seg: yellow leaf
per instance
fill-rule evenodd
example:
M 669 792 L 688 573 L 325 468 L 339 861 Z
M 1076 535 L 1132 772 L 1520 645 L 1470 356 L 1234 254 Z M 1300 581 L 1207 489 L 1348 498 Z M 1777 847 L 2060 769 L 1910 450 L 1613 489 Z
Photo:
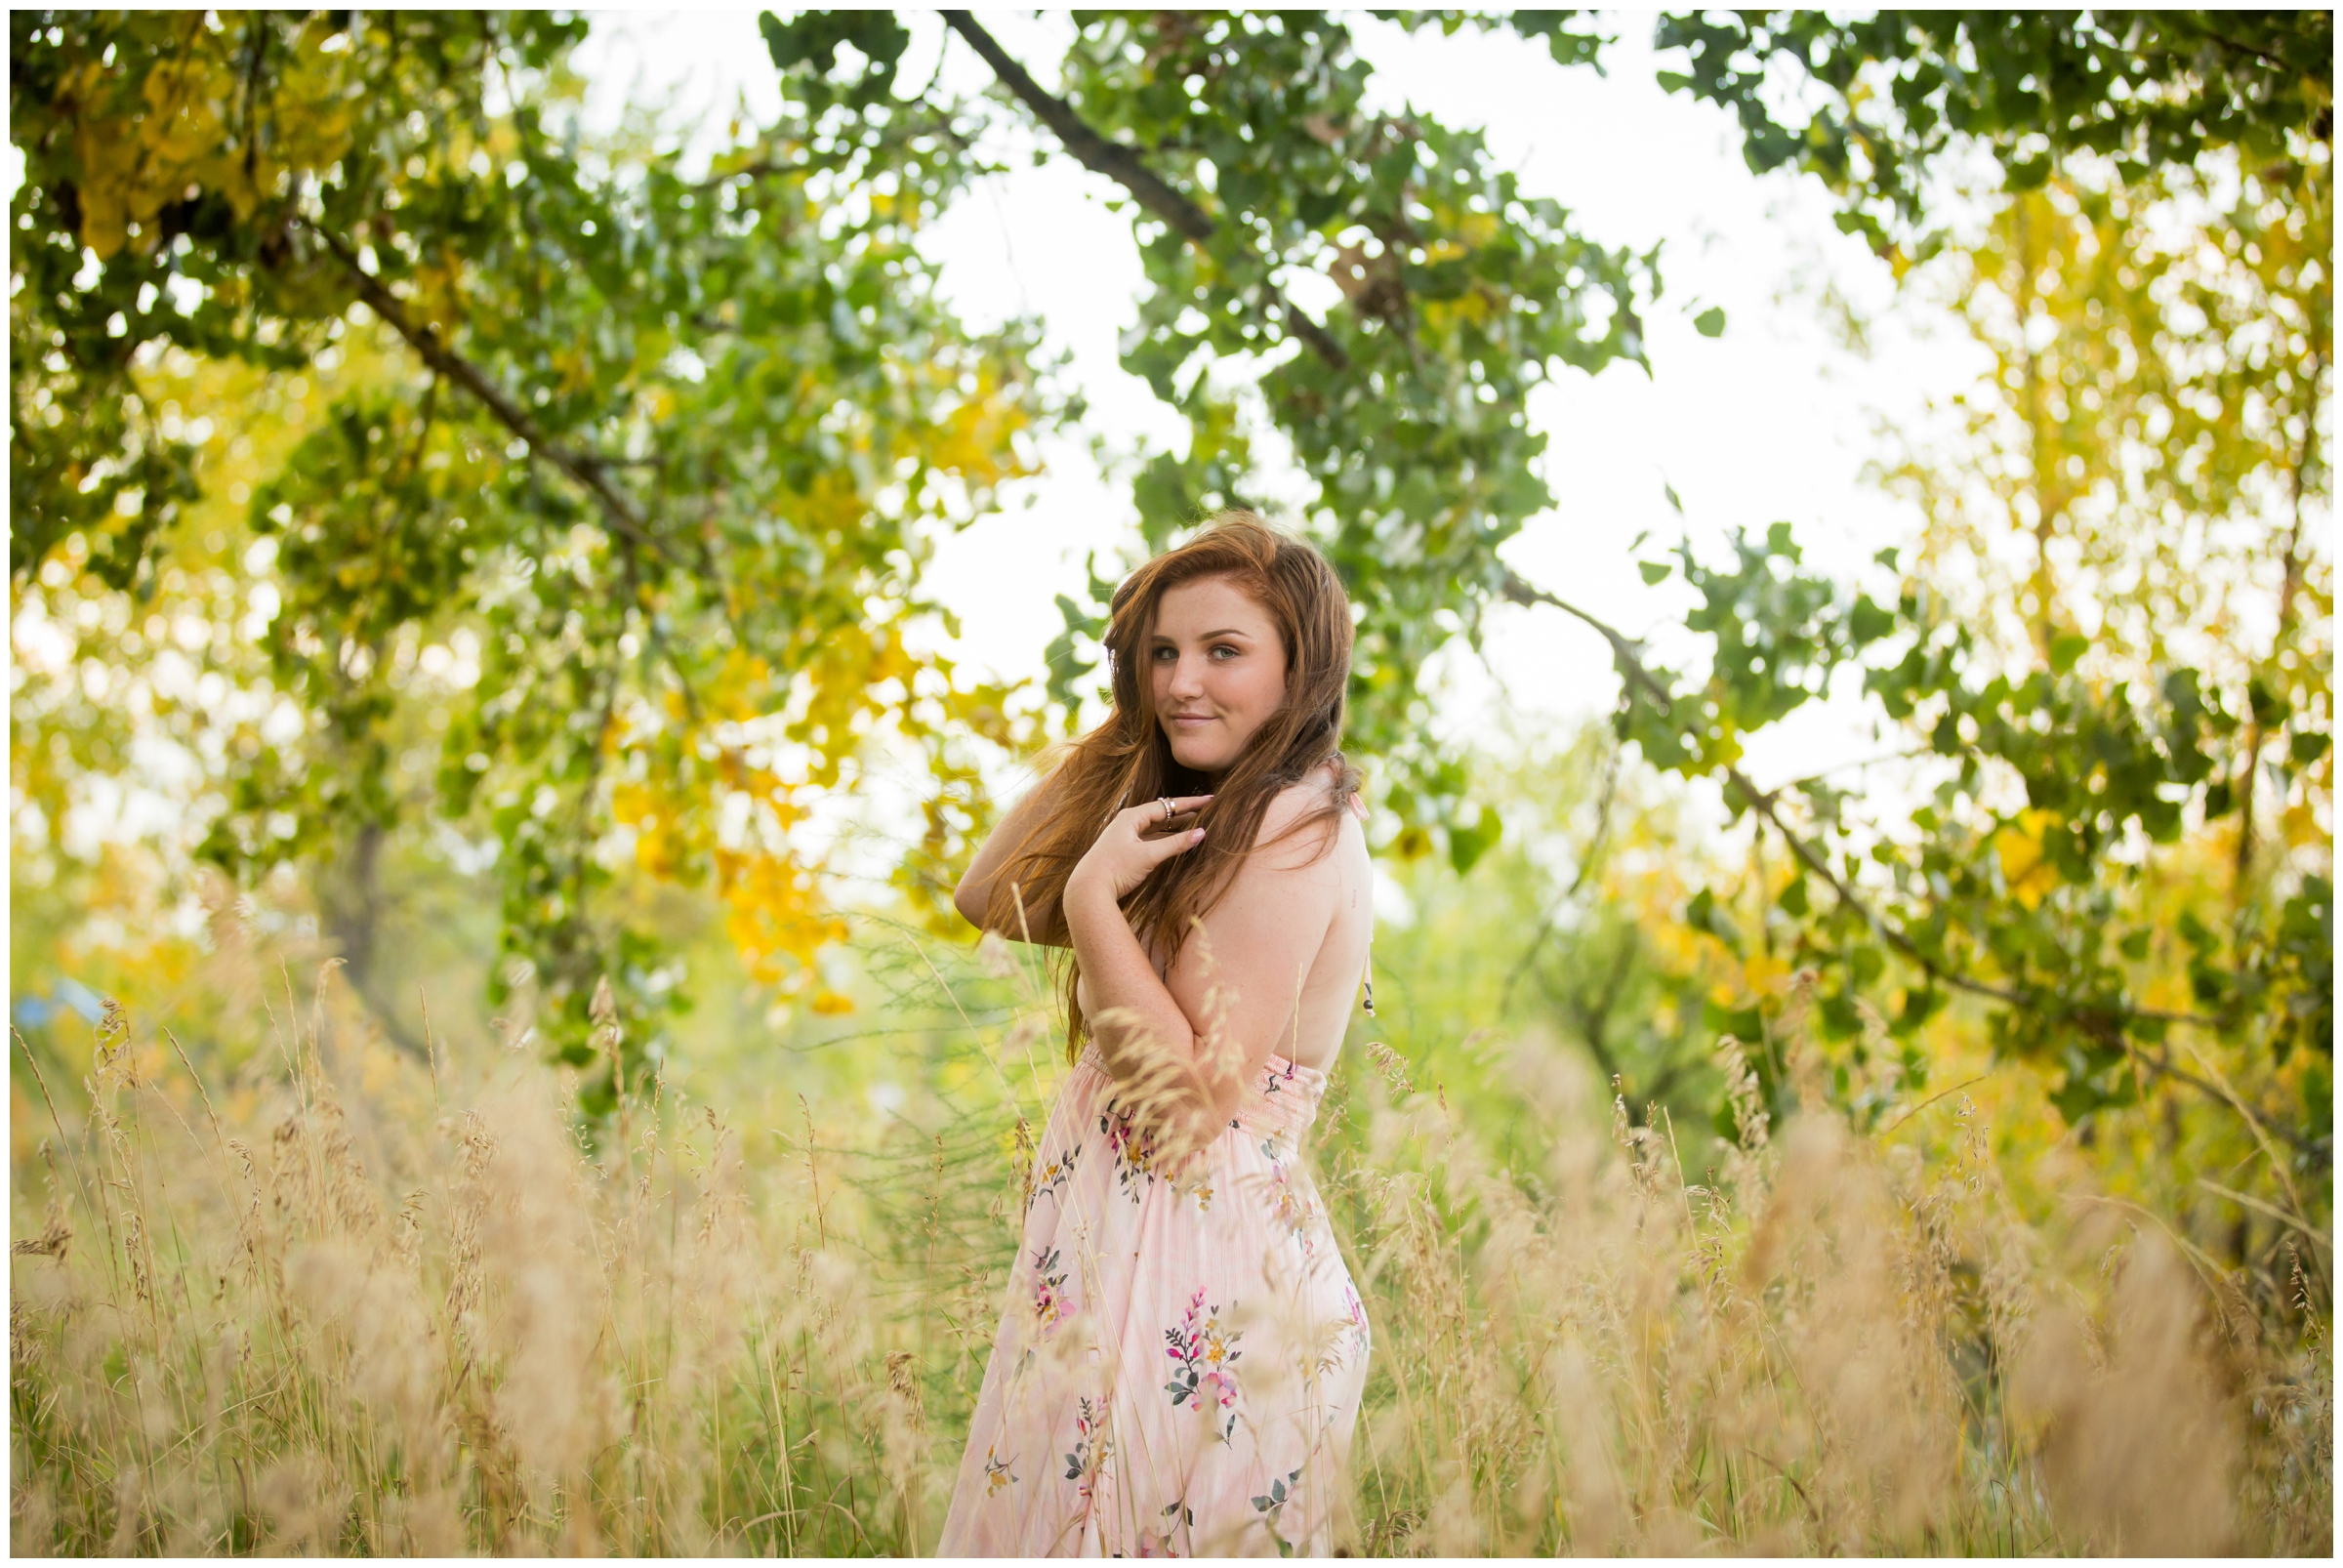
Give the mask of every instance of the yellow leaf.
M 1788 964 L 1769 954 L 1757 951 L 1743 964 L 1743 979 L 1749 992 L 1759 996 L 1778 996 L 1791 971 Z
M 640 784 L 628 783 L 619 785 L 613 790 L 612 806 L 614 819 L 622 825 L 634 825 L 653 814 L 656 806 L 656 796 L 648 787 Z
M 2035 809 L 2022 812 L 2016 823 L 1995 833 L 1994 842 L 2004 885 L 2010 894 L 2031 910 L 2037 907 L 2042 897 L 2058 886 L 2060 878 L 2044 857 L 2043 836 L 2055 816 L 2050 811 Z

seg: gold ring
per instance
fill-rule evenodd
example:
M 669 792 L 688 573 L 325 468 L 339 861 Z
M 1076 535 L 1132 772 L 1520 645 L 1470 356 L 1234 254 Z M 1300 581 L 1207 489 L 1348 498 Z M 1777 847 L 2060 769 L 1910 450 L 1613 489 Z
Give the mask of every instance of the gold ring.
M 1174 814 L 1171 798 L 1160 798 L 1159 804 L 1163 806 L 1163 814 L 1162 821 L 1167 824 Z

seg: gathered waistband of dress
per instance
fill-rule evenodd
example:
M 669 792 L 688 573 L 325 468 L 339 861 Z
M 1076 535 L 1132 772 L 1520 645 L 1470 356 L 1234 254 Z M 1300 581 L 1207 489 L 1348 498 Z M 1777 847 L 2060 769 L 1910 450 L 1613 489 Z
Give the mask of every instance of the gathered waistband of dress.
M 1285 1132 L 1298 1134 L 1312 1123 L 1329 1079 L 1325 1069 L 1301 1066 L 1274 1052 L 1256 1076 L 1251 1092 L 1240 1101 L 1233 1118 L 1244 1129 L 1264 1135 Z M 1076 1067 L 1089 1067 L 1113 1080 L 1095 1041 L 1087 1044 Z

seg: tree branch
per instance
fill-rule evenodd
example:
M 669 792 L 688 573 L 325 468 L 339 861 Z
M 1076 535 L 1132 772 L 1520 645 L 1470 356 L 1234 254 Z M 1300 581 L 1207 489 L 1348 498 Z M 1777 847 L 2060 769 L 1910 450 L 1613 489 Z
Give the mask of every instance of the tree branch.
M 2294 602 L 2303 568 L 2302 546 L 2306 475 L 2316 455 L 2317 419 L 2305 418 L 2303 440 L 2289 469 L 2292 518 L 2285 546 L 2276 633 L 2271 644 L 2273 660 L 2285 651 L 2294 619 Z M 2266 738 L 2259 717 L 2251 721 L 2235 789 L 2240 812 L 2240 825 L 2233 865 L 2232 905 L 2241 907 L 2245 901 L 2255 846 L 2255 808 L 2260 758 Z M 2314 351 L 2308 380 L 2316 402 L 2316 390 L 2324 367 L 2322 353 Z
M 1048 92 L 966 11 L 941 11 L 942 20 L 982 58 L 1004 86 L 1054 132 L 1068 151 L 1086 166 L 1118 182 L 1145 208 L 1196 245 L 1208 245 L 1219 230 L 1216 221 L 1200 206 L 1172 187 L 1145 165 L 1137 148 L 1106 138 L 1088 125 L 1067 102 Z M 1337 372 L 1347 372 L 1353 365 L 1345 350 L 1321 326 L 1284 297 L 1272 283 L 1261 285 L 1267 301 L 1279 309 L 1287 330 Z
M 1826 860 L 1784 822 L 1776 807 L 1776 794 L 1761 790 L 1733 763 L 1722 765 L 1723 778 L 1756 815 L 1773 828 L 1795 858 L 1900 953 L 1942 984 L 2016 1007 L 2039 1011 L 2046 1004 L 2076 1019 L 2112 1021 L 2122 1017 L 2217 1029 L 2223 1020 L 2208 1015 L 2139 1009 L 2085 1007 L 1978 979 L 1939 962 L 1865 903 L 1860 894 L 1829 868 Z M 1641 662 L 1639 645 L 1592 614 L 1508 571 L 1500 591 L 1507 600 L 1524 605 L 1543 604 L 1563 610 L 1602 635 L 1611 644 L 1617 660 L 1630 684 L 1642 690 L 1664 714 L 1671 711 L 1670 693 Z
M 1773 794 L 1762 791 L 1729 763 L 1722 769 L 1725 779 L 1755 813 L 1775 830 L 1793 856 L 1896 950 L 1941 984 L 2035 1012 L 2050 1009 L 2081 1025 L 2114 1032 L 2131 1060 L 2156 1075 L 2188 1086 L 2235 1109 L 2255 1128 L 2276 1133 L 2298 1150 L 2324 1157 L 2332 1145 L 2253 1112 L 2232 1093 L 2171 1063 L 2168 1052 L 2149 1053 L 2113 1028 L 2123 1019 L 2184 1024 L 2204 1029 L 2220 1029 L 2222 1019 L 2198 1013 L 2116 1007 L 2078 1006 L 2057 996 L 2017 990 L 1976 978 L 1935 960 L 1876 912 L 1780 818 Z M 1641 661 L 1639 645 L 1599 618 L 1508 571 L 1500 589 L 1505 599 L 1525 606 L 1542 604 L 1565 611 L 1606 638 L 1628 683 L 1644 692 L 1664 714 L 1672 711 L 1669 693 Z
M 2201 36 L 2221 45 L 2232 52 L 2244 55 L 2275 70 L 2284 72 L 2293 69 L 2285 61 L 2258 47 L 2200 24 L 2199 30 Z
M 379 278 L 364 270 L 350 247 L 340 236 L 305 220 L 295 220 L 309 227 L 343 264 L 361 300 L 395 332 L 440 376 L 466 390 L 528 446 L 533 455 L 565 475 L 593 496 L 617 532 L 679 566 L 685 564 L 652 532 L 638 509 L 609 481 L 605 460 L 566 448 L 548 436 L 526 411 L 479 369 L 444 345 L 434 331 L 415 323 L 403 305 Z

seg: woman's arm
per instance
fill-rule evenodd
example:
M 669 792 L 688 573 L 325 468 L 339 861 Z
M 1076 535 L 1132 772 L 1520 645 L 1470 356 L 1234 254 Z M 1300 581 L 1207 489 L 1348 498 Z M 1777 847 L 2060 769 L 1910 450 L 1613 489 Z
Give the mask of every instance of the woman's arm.
M 1112 1075 L 1124 1080 L 1172 1074 L 1174 1098 L 1202 1134 L 1223 1128 L 1253 1079 L 1292 1027 L 1301 984 L 1334 920 L 1341 879 L 1335 855 L 1321 853 L 1326 826 L 1277 841 L 1311 803 L 1308 792 L 1295 789 L 1272 804 L 1256 842 L 1271 846 L 1249 855 L 1227 891 L 1186 942 L 1168 981 L 1159 977 L 1117 902 L 1149 869 L 1198 842 L 1193 834 L 1174 834 L 1179 843 L 1146 839 L 1121 815 L 1068 881 L 1063 913 L 1090 999 L 1090 1025 Z
M 995 884 L 1013 855 L 1049 814 L 1062 791 L 1059 773 L 1053 771 L 1040 780 L 996 826 L 954 889 L 954 907 L 971 924 L 984 928 Z M 1018 929 L 1013 915 L 1000 934 L 1008 938 L 1064 947 L 1069 939 L 1055 899 L 1036 900 L 1028 895 L 1024 907 L 1024 929 Z

